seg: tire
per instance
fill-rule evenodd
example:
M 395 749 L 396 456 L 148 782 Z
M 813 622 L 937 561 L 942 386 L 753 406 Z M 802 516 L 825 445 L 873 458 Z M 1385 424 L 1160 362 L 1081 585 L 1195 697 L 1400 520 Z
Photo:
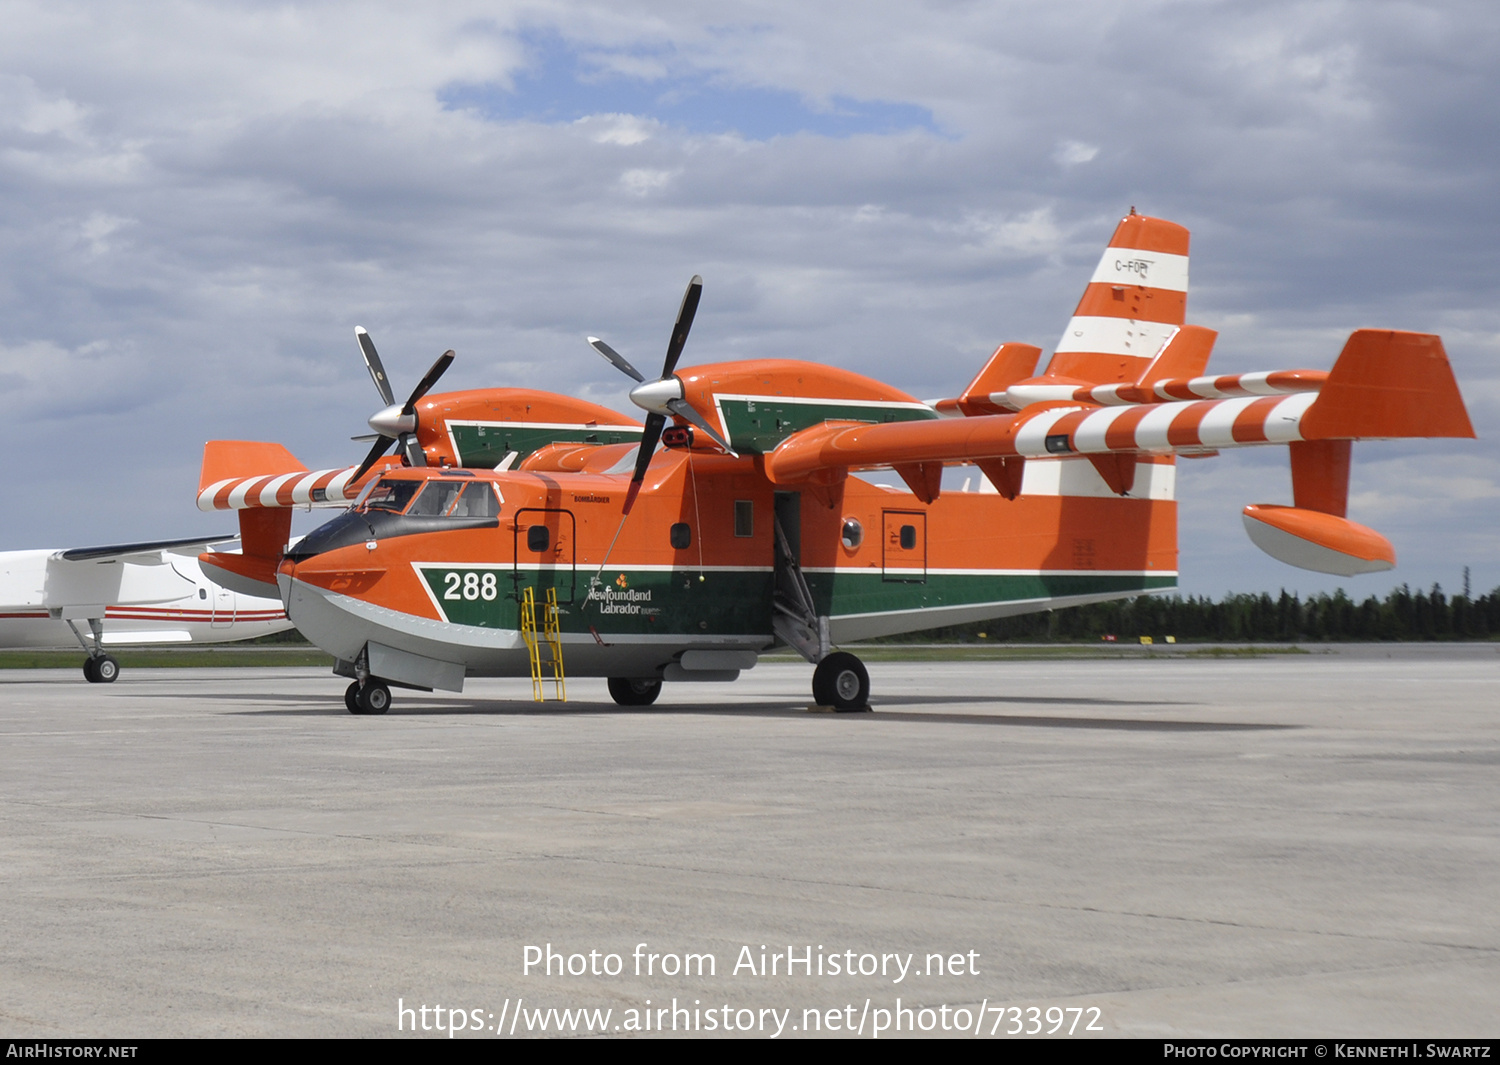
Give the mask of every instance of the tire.
M 623 706 L 644 706 L 653 704 L 661 693 L 662 681 L 652 678 L 634 678 L 610 677 L 607 682 L 609 693 L 616 703 Z
M 109 655 L 104 655 L 94 660 L 94 679 L 101 683 L 112 683 L 117 679 L 120 669 L 118 662 Z
M 812 684 L 813 698 L 818 705 L 831 706 L 840 711 L 857 711 L 867 708 L 870 687 L 868 673 L 862 662 L 855 656 L 846 652 L 836 652 L 828 656 L 819 663 L 814 672 Z
M 381 681 L 372 680 L 367 682 L 357 695 L 357 702 L 365 714 L 378 715 L 387 713 L 392 701 L 390 688 Z
M 351 683 L 344 693 L 344 700 L 346 707 L 351 714 L 360 714 L 362 711 L 359 706 L 358 698 L 359 694 L 359 683 L 356 681 Z
M 96 660 L 92 657 L 85 659 L 82 669 L 85 679 L 90 683 L 99 683 L 100 679 L 95 670 L 95 664 Z

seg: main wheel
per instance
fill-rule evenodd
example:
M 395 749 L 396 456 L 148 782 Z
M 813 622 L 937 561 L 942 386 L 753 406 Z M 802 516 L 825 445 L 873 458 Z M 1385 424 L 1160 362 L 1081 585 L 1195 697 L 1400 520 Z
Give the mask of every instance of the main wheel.
M 862 662 L 855 656 L 846 652 L 835 652 L 822 660 L 815 669 L 812 684 L 813 697 L 818 705 L 831 706 L 841 711 L 862 710 L 867 706 L 870 687 L 868 673 Z
M 661 680 L 650 678 L 634 678 L 610 677 L 607 682 L 609 693 L 616 703 L 623 706 L 643 706 L 653 704 L 660 693 L 662 685 Z
M 108 655 L 104 655 L 94 660 L 94 679 L 101 683 L 112 683 L 118 678 L 120 668 L 117 661 Z
M 363 713 L 358 704 L 359 688 L 359 683 L 356 681 L 350 684 L 344 695 L 344 699 L 346 707 L 350 713 L 355 714 Z
M 85 659 L 82 669 L 84 676 L 89 683 L 99 683 L 100 679 L 97 674 L 95 669 L 96 659 L 91 656 Z
M 389 687 L 382 682 L 371 679 L 366 683 L 357 696 L 357 702 L 364 713 L 377 715 L 386 713 L 391 704 L 391 693 Z

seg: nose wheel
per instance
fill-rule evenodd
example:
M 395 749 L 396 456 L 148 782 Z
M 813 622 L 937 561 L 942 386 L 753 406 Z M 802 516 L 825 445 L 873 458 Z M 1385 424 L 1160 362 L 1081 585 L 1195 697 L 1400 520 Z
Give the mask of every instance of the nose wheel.
M 815 702 L 821 706 L 830 706 L 840 711 L 860 711 L 868 709 L 870 683 L 866 668 L 855 655 L 845 652 L 834 652 L 818 663 L 813 676 L 812 689 Z
M 351 683 L 346 690 L 344 698 L 346 706 L 350 713 L 362 715 L 377 715 L 386 713 L 391 705 L 392 698 L 390 688 L 384 682 L 371 678 L 362 686 L 358 681 Z

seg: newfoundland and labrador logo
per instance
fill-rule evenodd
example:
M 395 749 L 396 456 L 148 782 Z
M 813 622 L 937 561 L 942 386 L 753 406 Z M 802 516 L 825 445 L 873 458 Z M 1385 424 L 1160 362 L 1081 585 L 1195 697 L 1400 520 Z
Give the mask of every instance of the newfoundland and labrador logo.
M 596 577 L 592 580 L 585 602 L 597 602 L 600 614 L 641 614 L 652 602 L 652 592 L 648 590 L 631 589 L 626 574 L 620 573 L 611 585 L 601 584 Z

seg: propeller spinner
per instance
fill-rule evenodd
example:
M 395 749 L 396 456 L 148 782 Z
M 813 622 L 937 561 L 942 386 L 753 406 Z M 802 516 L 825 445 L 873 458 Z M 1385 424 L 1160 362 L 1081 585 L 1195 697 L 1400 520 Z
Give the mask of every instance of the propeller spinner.
M 630 399 L 648 413 L 633 476 L 625 499 L 624 513 L 628 514 L 636 498 L 669 415 L 678 416 L 694 425 L 728 453 L 736 454 L 726 440 L 685 400 L 683 384 L 673 373 L 682 353 L 701 297 L 703 279 L 695 274 L 687 287 L 668 346 L 662 372 L 658 379 L 649 381 L 627 360 L 601 339 L 589 336 L 588 343 L 617 368 L 638 383 L 629 393 Z
M 416 438 L 417 418 L 414 406 L 433 386 L 455 359 L 455 354 L 451 349 L 439 356 L 403 404 L 397 405 L 381 360 L 366 330 L 362 327 L 356 327 L 356 337 L 372 380 L 386 406 L 369 418 L 369 425 L 379 435 L 374 445 L 349 482 L 358 482 L 392 444 L 398 444 L 405 454 L 408 464 L 412 466 L 426 466 L 425 456 Z

